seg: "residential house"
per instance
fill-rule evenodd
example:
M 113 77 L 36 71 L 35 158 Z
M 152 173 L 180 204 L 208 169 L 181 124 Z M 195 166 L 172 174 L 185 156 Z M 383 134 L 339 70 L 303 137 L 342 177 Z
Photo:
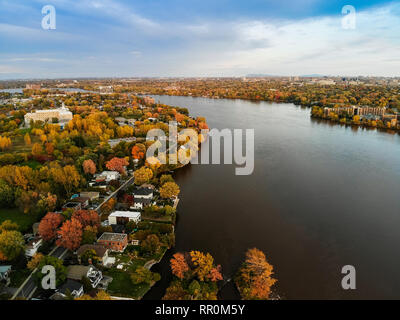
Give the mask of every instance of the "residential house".
M 38 232 L 39 228 L 40 222 L 37 222 L 33 224 L 32 227 L 33 235 L 36 236 L 39 234 L 39 230 Z
M 135 201 L 137 199 L 152 199 L 154 195 L 153 192 L 154 191 L 150 188 L 141 188 L 139 189 L 135 189 L 133 193 Z
M 139 212 L 125 211 L 115 211 L 108 216 L 109 223 L 110 225 L 114 225 L 118 224 L 120 225 L 124 225 L 131 221 L 138 222 L 140 222 L 141 218 L 141 213 Z
M 60 296 L 67 297 L 68 291 L 74 298 L 78 298 L 81 297 L 84 293 L 84 289 L 82 283 L 79 282 L 74 280 L 68 279 L 67 280 L 57 291 L 57 292 L 62 295 Z
M 86 197 L 79 196 L 81 197 L 77 197 L 72 200 L 72 202 L 76 202 L 81 204 L 81 208 L 84 209 L 88 207 L 89 206 L 90 198 Z
M 131 206 L 131 209 L 140 210 L 142 210 L 147 207 L 155 204 L 155 202 L 151 202 L 153 201 L 150 199 L 136 198 L 135 197 L 133 206 Z
M 40 247 L 43 243 L 43 239 L 39 237 L 35 237 L 28 242 L 25 249 L 25 256 L 29 258 L 33 257 L 37 252 Z
M 109 254 L 109 249 L 101 245 L 97 244 L 92 245 L 86 244 L 80 247 L 77 251 L 77 253 L 78 259 L 80 264 L 82 255 L 86 253 L 87 251 L 92 250 L 96 253 L 96 256 L 100 259 L 100 263 L 104 266 L 109 265 L 107 264 L 112 264 L 112 260 L 113 259 L 109 258 L 108 252 Z
M 127 234 L 111 233 L 103 233 L 99 239 L 97 240 L 98 244 L 100 244 L 113 251 L 122 252 L 124 251 L 128 244 L 128 238 Z
M 7 286 L 10 282 L 10 275 L 12 268 L 12 266 L 8 265 L 4 265 L 6 266 L 0 266 L 0 282 L 2 282 L 6 284 Z
M 85 192 L 80 192 L 80 197 L 87 198 L 91 199 L 90 200 L 90 201 L 94 201 L 99 199 L 100 193 L 98 192 L 92 192 L 89 191 Z
M 100 182 L 103 177 L 105 181 L 108 182 L 112 181 L 113 180 L 118 180 L 120 177 L 120 173 L 116 171 L 104 171 L 99 175 L 98 174 L 96 181 L 98 181 L 98 178 Z
M 79 202 L 69 202 L 65 204 L 62 208 L 63 212 L 64 211 L 68 209 L 73 209 L 74 211 L 81 210 L 82 208 L 81 203 Z
M 67 279 L 78 281 L 81 281 L 83 277 L 84 277 L 88 278 L 93 288 L 96 288 L 100 281 L 102 280 L 103 276 L 101 271 L 97 269 L 93 266 L 72 265 L 67 267 Z
M 89 186 L 92 187 L 102 189 L 106 189 L 107 187 L 107 183 L 104 178 L 104 180 L 100 181 L 93 181 L 89 182 Z

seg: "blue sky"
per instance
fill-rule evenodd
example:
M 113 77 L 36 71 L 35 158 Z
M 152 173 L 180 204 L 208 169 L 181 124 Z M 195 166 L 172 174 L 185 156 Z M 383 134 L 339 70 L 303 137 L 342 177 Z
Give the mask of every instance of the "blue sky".
M 25 78 L 162 76 L 241 76 L 252 73 L 284 75 L 320 74 L 335 75 L 364 75 L 397 76 L 400 69 L 400 3 L 391 1 L 341 0 L 263 0 L 143 0 L 139 1 L 113 0 L 28 0 L 0 0 L 0 79 Z M 45 30 L 41 29 L 42 7 L 50 4 L 56 8 L 57 30 Z M 345 4 L 356 7 L 356 29 L 342 29 L 342 8 Z

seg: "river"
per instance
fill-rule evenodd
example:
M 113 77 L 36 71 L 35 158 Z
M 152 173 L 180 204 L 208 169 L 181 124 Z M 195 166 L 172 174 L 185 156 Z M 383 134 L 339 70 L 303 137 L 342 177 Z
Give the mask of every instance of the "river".
M 400 299 L 400 254 L 398 250 L 400 239 L 400 136 L 386 132 L 336 125 L 310 118 L 310 110 L 290 104 L 279 104 L 238 100 L 218 100 L 201 98 L 156 96 L 156 100 L 169 105 L 187 107 L 192 115 L 206 117 L 210 128 L 255 129 L 255 170 L 251 176 L 235 176 L 235 165 L 192 165 L 177 171 L 175 178 L 181 189 L 176 236 L 176 248 L 158 265 L 152 269 L 162 274 L 163 279 L 146 295 L 145 299 L 161 299 L 170 279 L 168 261 L 172 253 L 178 251 L 199 250 L 211 253 L 218 264 L 222 265 L 224 277 L 231 278 L 241 263 L 248 248 L 256 247 L 264 251 L 269 262 L 273 265 L 278 282 L 275 289 L 278 294 L 287 299 Z M 353 265 L 357 272 L 357 290 L 344 291 L 341 286 L 341 268 L 346 265 Z M 221 290 L 220 299 L 237 299 L 238 295 L 231 282 Z

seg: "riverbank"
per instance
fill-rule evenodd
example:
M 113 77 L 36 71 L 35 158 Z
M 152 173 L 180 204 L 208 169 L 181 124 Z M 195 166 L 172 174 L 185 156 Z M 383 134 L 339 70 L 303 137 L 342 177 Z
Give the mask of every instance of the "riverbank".
M 323 107 L 317 105 L 322 103 L 320 102 L 310 101 L 301 103 L 295 99 L 289 99 L 282 101 L 271 99 L 267 99 L 251 97 L 246 98 L 244 97 L 230 97 L 228 96 L 216 97 L 200 95 L 186 94 L 181 95 L 167 92 L 160 96 L 182 97 L 197 98 L 216 100 L 240 100 L 254 102 L 262 102 L 282 104 L 286 104 L 291 103 L 296 106 L 302 107 L 311 108 L 310 115 L 312 118 L 326 120 L 336 124 L 361 127 L 374 129 L 378 129 L 389 132 L 396 132 L 400 134 L 400 114 L 394 113 L 388 113 L 386 116 L 391 118 L 386 120 L 383 116 L 378 119 L 378 117 L 374 118 L 376 120 L 371 120 L 371 117 L 355 118 L 347 116 L 340 118 L 337 113 L 327 116 L 325 115 Z M 143 95 L 148 95 L 155 96 L 151 92 L 149 92 Z
M 400 200 L 396 192 L 400 187 L 400 171 L 398 164 L 400 160 L 399 135 L 389 135 L 381 131 L 342 126 L 310 117 L 309 110 L 290 104 L 278 104 L 263 102 L 254 103 L 249 101 L 166 96 L 154 96 L 163 104 L 187 107 L 191 115 L 207 117 L 210 128 L 255 129 L 255 169 L 253 175 L 244 177 L 235 176 L 235 165 L 190 165 L 175 172 L 174 179 L 181 189 L 176 235 L 176 245 L 154 269 L 162 275 L 162 280 L 143 298 L 155 300 L 161 298 L 171 278 L 168 260 L 171 253 L 197 250 L 210 253 L 223 268 L 224 279 L 232 278 L 242 263 L 244 254 L 248 248 L 256 247 L 263 251 L 274 268 L 278 281 L 276 291 L 283 299 L 343 299 L 398 298 L 400 277 L 394 270 L 400 266 L 396 244 L 400 239 L 400 218 L 398 214 Z M 348 264 L 356 265 L 359 290 L 352 292 L 342 291 L 340 284 L 342 267 Z M 219 298 L 224 300 L 241 299 L 231 281 L 222 288 Z M 209 141 L 201 147 L 209 146 Z

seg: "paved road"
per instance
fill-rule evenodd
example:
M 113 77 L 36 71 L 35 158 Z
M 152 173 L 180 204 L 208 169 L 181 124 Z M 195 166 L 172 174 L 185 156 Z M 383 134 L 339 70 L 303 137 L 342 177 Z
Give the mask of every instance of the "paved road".
M 134 183 L 134 175 L 130 178 L 122 185 L 110 195 L 104 199 L 104 201 L 94 210 L 98 212 L 100 216 L 102 215 L 100 212 L 101 207 L 108 201 L 112 198 L 115 197 L 120 190 L 123 190 Z
M 32 298 L 37 289 L 37 286 L 33 276 L 34 273 L 38 271 L 36 268 L 16 291 L 11 299 L 12 300 L 16 299 L 17 298 L 24 298 L 28 300 Z M 60 247 L 54 247 L 52 251 L 48 254 L 51 256 L 56 257 L 62 260 L 63 260 L 65 256 L 68 251 L 67 249 Z

